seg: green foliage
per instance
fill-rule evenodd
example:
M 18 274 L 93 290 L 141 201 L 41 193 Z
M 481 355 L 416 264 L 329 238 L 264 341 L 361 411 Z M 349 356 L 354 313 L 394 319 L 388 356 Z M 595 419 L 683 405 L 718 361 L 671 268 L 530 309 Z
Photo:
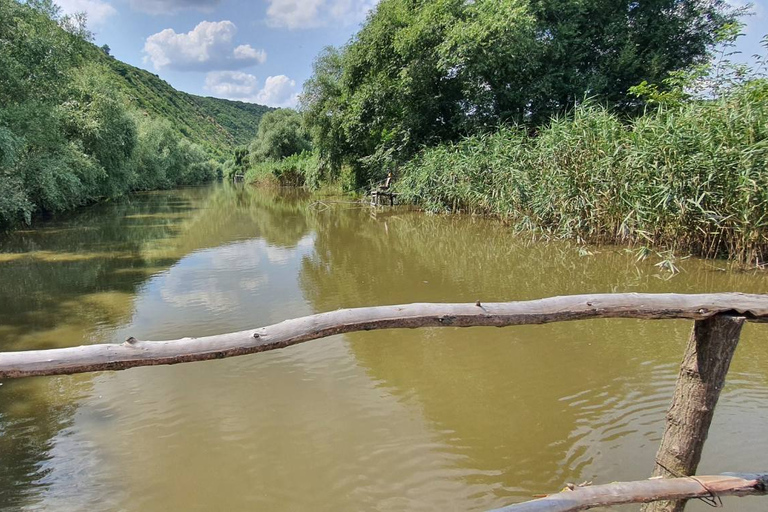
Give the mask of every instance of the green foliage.
M 31 221 L 34 213 L 55 213 L 105 198 L 116 197 L 136 189 L 162 188 L 203 182 L 214 178 L 217 170 L 211 159 L 212 153 L 193 141 L 206 132 L 191 125 L 186 138 L 160 113 L 137 112 L 137 89 L 131 89 L 123 79 L 116 79 L 115 69 L 125 65 L 113 59 L 91 44 L 83 16 L 61 17 L 55 5 L 48 0 L 33 0 L 23 4 L 10 0 L 0 0 L 0 229 Z M 156 97 L 157 105 L 172 104 L 180 94 L 166 85 Z M 220 137 L 223 132 L 229 142 L 233 137 L 202 112 L 201 108 L 187 100 Z M 217 151 L 226 151 L 224 143 Z
M 59 107 L 62 117 L 64 133 L 68 140 L 79 140 L 83 151 L 92 157 L 103 171 L 98 178 L 88 185 L 97 197 L 116 197 L 131 187 L 134 170 L 131 164 L 131 157 L 138 143 L 136 124 L 126 105 L 103 68 L 91 64 L 78 68 L 70 85 L 70 92 L 66 101 Z
M 246 183 L 275 184 L 282 186 L 306 187 L 312 190 L 317 190 L 321 184 L 321 177 L 319 161 L 317 154 L 305 151 L 299 154 L 294 154 L 280 160 L 267 160 L 256 163 L 246 172 L 245 179 Z
M 139 170 L 132 188 L 142 190 L 165 189 L 181 185 L 190 185 L 212 180 L 215 176 L 215 167 L 206 154 L 199 146 L 178 135 L 169 121 L 161 119 L 141 118 L 138 124 L 138 144 L 134 156 L 134 166 Z
M 171 121 L 173 129 L 180 135 L 201 146 L 213 157 L 222 161 L 226 159 L 236 146 L 246 144 L 251 140 L 257 129 L 262 115 L 272 109 L 264 106 L 213 98 L 200 97 L 178 91 L 155 75 L 106 56 L 102 51 L 95 47 L 91 47 L 89 54 L 91 58 L 107 67 L 114 83 L 130 101 L 131 107 L 144 112 L 153 117 L 160 117 Z
M 231 145 L 245 145 L 249 143 L 257 131 L 262 118 L 267 113 L 273 110 L 273 108 L 257 104 L 206 97 L 187 95 L 174 90 L 176 94 L 187 96 L 209 120 L 213 119 L 217 125 L 226 130 L 231 136 Z
M 570 117 L 557 119 L 533 138 L 523 129 L 509 128 L 428 149 L 403 168 L 404 174 L 396 186 L 402 198 L 434 211 L 457 210 L 496 214 L 512 219 L 521 227 L 540 229 L 555 235 L 599 242 L 630 242 L 709 256 L 727 256 L 748 264 L 768 261 L 768 80 L 754 80 L 735 88 L 715 101 L 690 102 L 678 107 L 659 106 L 625 126 L 617 115 L 593 104 L 581 105 Z
M 313 77 L 306 83 L 302 100 L 306 123 L 324 162 L 338 173 L 344 163 L 353 165 L 358 185 L 379 179 L 387 170 L 408 159 L 422 147 L 458 139 L 475 133 L 490 131 L 503 124 L 521 124 L 533 129 L 554 115 L 563 115 L 586 97 L 621 111 L 633 111 L 639 102 L 626 94 L 630 87 L 644 81 L 657 84 L 670 72 L 706 61 L 708 49 L 717 41 L 717 34 L 740 14 L 721 0 L 654 0 L 649 2 L 594 0 L 579 1 L 561 0 L 382 0 L 356 37 L 343 50 L 325 50 L 316 61 Z
M 299 113 L 290 109 L 277 109 L 264 115 L 259 125 L 257 133 L 249 148 L 251 159 L 254 164 L 270 160 L 277 161 L 287 157 L 311 150 L 311 144 L 308 136 L 302 126 L 302 119 Z

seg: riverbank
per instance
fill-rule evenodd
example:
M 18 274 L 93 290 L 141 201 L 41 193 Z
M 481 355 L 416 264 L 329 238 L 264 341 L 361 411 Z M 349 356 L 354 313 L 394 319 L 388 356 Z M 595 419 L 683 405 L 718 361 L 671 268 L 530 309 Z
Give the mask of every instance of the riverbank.
M 729 259 L 746 266 L 763 266 L 768 259 L 768 116 L 768 80 L 754 80 L 713 101 L 696 101 L 662 104 L 629 121 L 601 107 L 589 104 L 580 106 L 570 116 L 557 119 L 534 133 L 514 127 L 503 127 L 494 133 L 470 136 L 459 142 L 428 147 L 397 169 L 394 187 L 400 201 L 434 213 L 460 212 L 501 217 L 516 229 L 584 243 L 628 245 L 673 255 Z M 274 162 L 263 162 L 248 169 L 246 182 L 305 186 L 310 189 L 330 186 L 353 193 L 370 190 L 371 185 L 357 190 L 351 172 L 340 171 L 335 179 L 327 178 L 318 155 L 305 153 Z
M 716 101 L 693 102 L 680 106 L 663 106 L 625 123 L 616 115 L 594 105 L 580 106 L 571 117 L 553 121 L 533 136 L 517 128 L 503 128 L 492 134 L 469 137 L 456 144 L 448 144 L 426 149 L 402 167 L 395 188 L 401 200 L 433 212 L 465 212 L 496 215 L 509 220 L 519 229 L 533 229 L 550 235 L 587 242 L 631 244 L 710 258 L 729 258 L 748 265 L 763 265 L 768 256 L 768 81 L 758 81 Z

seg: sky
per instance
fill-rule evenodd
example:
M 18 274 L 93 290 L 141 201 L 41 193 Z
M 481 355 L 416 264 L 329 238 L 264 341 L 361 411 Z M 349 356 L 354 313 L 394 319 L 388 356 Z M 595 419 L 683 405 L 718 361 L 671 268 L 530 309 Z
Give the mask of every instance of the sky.
M 85 12 L 97 45 L 107 44 L 115 58 L 155 73 L 179 90 L 195 94 L 257 103 L 277 107 L 295 107 L 304 81 L 310 77 L 314 59 L 326 45 L 341 46 L 352 37 L 378 0 L 57 0 L 64 13 Z M 742 59 L 761 52 L 760 40 L 768 31 L 768 0 L 758 0 L 752 3 L 753 16 L 746 19 L 745 33 L 737 46 Z M 745 5 L 739 0 L 730 0 L 736 5 Z

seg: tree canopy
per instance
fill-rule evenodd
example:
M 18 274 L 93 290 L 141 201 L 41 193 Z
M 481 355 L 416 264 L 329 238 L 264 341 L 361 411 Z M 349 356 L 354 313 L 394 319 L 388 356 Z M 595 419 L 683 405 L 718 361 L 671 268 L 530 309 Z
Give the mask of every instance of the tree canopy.
M 735 20 L 739 13 L 722 0 L 481 0 L 382 0 L 354 39 L 342 49 L 326 49 L 316 60 L 313 75 L 305 84 L 301 102 L 307 125 L 325 163 L 337 168 L 344 162 L 354 165 L 359 184 L 384 168 L 383 163 L 405 159 L 424 146 L 457 139 L 461 136 L 494 129 L 501 124 L 523 124 L 531 129 L 568 110 L 587 97 L 619 110 L 629 111 L 638 101 L 626 95 L 629 88 L 644 81 L 659 83 L 667 74 L 704 61 L 720 30 Z
M 250 150 L 251 158 L 255 163 L 270 160 L 276 161 L 311 149 L 310 140 L 302 125 L 302 116 L 294 110 L 288 109 L 279 109 L 266 113 L 262 118 L 255 139 L 251 142 Z

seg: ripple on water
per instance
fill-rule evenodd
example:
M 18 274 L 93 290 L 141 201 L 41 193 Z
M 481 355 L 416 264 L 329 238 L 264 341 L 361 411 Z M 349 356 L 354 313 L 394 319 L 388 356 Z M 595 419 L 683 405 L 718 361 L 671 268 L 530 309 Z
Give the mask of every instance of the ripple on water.
M 588 480 L 610 473 L 612 479 L 618 479 L 617 472 L 627 474 L 631 472 L 625 470 L 628 454 L 650 453 L 650 462 L 654 454 L 643 448 L 658 442 L 663 428 L 663 419 L 670 402 L 677 374 L 677 365 L 663 364 L 653 366 L 649 378 L 644 374 L 642 381 L 630 376 L 621 376 L 611 383 L 596 389 L 591 389 L 560 399 L 563 403 L 578 410 L 575 427 L 567 439 L 568 448 L 559 473 L 554 480 L 562 482 L 564 478 L 581 478 Z

